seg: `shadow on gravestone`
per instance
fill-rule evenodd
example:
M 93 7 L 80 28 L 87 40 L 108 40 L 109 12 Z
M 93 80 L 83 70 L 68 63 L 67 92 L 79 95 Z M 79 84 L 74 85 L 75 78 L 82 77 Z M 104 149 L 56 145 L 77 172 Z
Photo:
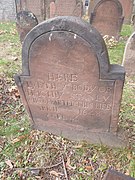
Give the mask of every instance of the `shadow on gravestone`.
M 21 43 L 23 43 L 24 39 L 30 30 L 35 27 L 38 23 L 38 21 L 35 15 L 30 11 L 19 11 L 21 12 L 17 13 L 16 20 L 16 25 L 18 33 L 19 34 Z
M 124 18 L 122 15 L 123 15 L 123 11 L 121 3 L 117 0 L 101 0 L 95 4 L 93 11 L 91 14 L 90 20 L 90 24 L 92 24 L 103 36 L 105 35 L 114 36 L 117 40 L 119 37 L 122 26 Z
M 107 50 L 103 39 L 96 29 L 89 25 L 89 23 L 83 22 L 80 18 L 74 17 L 56 17 L 40 24 L 34 28 L 27 36 L 23 45 L 22 54 L 22 75 L 16 75 L 15 80 L 20 92 L 24 104 L 31 118 L 31 123 L 33 128 L 46 131 L 58 135 L 62 135 L 67 138 L 75 140 L 86 140 L 92 143 L 102 143 L 111 146 L 126 146 L 122 136 L 119 137 L 118 128 L 118 123 L 119 111 L 125 74 L 124 68 L 118 65 L 110 65 Z
M 135 179 L 131 177 L 116 171 L 111 169 L 109 169 L 106 173 L 103 179 L 104 180 L 135 180 Z
M 126 44 L 124 53 L 122 65 L 124 66 L 126 71 L 126 75 L 132 78 L 135 78 L 135 31 L 129 38 Z

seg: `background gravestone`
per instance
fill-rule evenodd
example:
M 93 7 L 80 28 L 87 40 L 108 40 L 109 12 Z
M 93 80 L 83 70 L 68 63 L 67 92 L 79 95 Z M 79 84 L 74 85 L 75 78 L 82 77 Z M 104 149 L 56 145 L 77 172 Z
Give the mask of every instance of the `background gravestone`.
M 25 41 L 24 40 L 24 39 L 30 30 L 35 27 L 38 23 L 38 21 L 36 17 L 32 12 L 28 11 L 22 11 L 18 13 L 17 12 L 16 22 L 17 30 L 20 37 L 21 42 Z
M 83 5 L 81 0 L 76 1 L 78 0 L 57 0 L 55 1 L 56 9 L 55 16 L 76 16 L 81 17 L 82 15 L 83 9 Z
M 50 18 L 53 18 L 55 15 L 55 11 L 56 9 L 55 4 L 56 3 L 52 2 L 50 4 Z
M 131 23 L 131 19 L 133 8 L 133 0 L 119 0 L 122 5 L 123 9 L 124 19 L 124 23 L 129 24 Z
M 49 18 L 50 16 L 50 3 L 54 1 L 52 0 L 18 0 L 20 1 L 16 0 L 16 10 L 18 14 L 21 11 L 32 11 L 30 12 L 34 13 L 38 20 L 40 22 L 44 21 L 44 20 Z
M 117 0 L 100 0 L 95 6 L 93 11 L 91 15 L 90 22 L 104 37 L 104 35 L 115 36 L 113 37 L 118 38 L 122 27 L 123 22 L 123 18 L 124 19 L 122 15 L 123 13 L 122 7 L 119 1 Z
M 31 118 L 33 128 L 43 130 L 72 139 L 79 140 L 83 139 L 95 143 L 103 143 L 112 146 L 119 146 L 123 145 L 123 140 L 117 138 L 116 134 L 118 126 L 118 118 L 125 73 L 124 68 L 118 65 L 110 65 L 107 50 L 104 42 L 100 34 L 92 27 L 88 23 L 84 23 L 80 18 L 72 17 L 60 17 L 51 19 L 35 27 L 27 36 L 23 45 L 22 60 L 22 75 L 14 77 L 24 103 Z
M 129 176 L 123 174 L 114 170 L 110 169 L 106 172 L 106 173 L 103 179 L 104 180 L 135 180 L 135 179 Z
M 125 51 L 124 53 L 122 65 L 125 67 L 127 77 L 128 76 L 135 77 L 135 31 L 129 38 L 127 42 L 125 47 Z
M 129 24 L 131 23 L 131 19 L 133 10 L 133 0 L 119 0 L 122 6 L 123 10 L 124 19 L 124 23 Z M 89 8 L 88 13 L 89 17 L 90 17 L 93 10 L 96 5 L 100 0 L 90 0 Z

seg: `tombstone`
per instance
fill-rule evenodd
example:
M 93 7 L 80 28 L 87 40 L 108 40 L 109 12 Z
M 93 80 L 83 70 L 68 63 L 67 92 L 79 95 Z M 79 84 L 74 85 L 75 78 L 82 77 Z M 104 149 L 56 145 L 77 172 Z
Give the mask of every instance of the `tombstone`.
M 17 12 L 16 22 L 17 30 L 20 37 L 20 40 L 23 44 L 24 39 L 30 30 L 35 27 L 38 23 L 38 21 L 36 17 L 32 12 L 28 11 L 22 11 L 18 13 Z
M 56 3 L 52 2 L 50 4 L 50 18 L 53 18 L 55 15 L 55 11 L 56 9 L 55 4 Z
M 46 20 L 55 16 L 55 1 L 57 0 L 44 0 L 45 2 L 45 20 Z
M 44 16 L 46 16 L 45 11 L 46 13 L 45 6 L 45 0 L 17 0 L 15 1 L 16 3 L 16 12 L 19 13 L 21 11 L 32 11 L 30 12 L 34 13 L 38 20 L 38 22 L 40 22 L 44 21 L 46 17 Z
M 129 176 L 123 174 L 114 170 L 110 169 L 106 172 L 106 173 L 103 179 L 104 180 L 135 180 L 135 179 Z
M 100 0 L 95 6 L 93 11 L 91 15 L 90 22 L 103 36 L 106 35 L 113 36 L 117 39 L 118 39 L 122 26 L 124 17 L 121 15 L 123 14 L 122 7 L 121 3 L 117 0 Z
M 124 19 L 124 23 L 126 24 L 130 24 L 131 23 L 131 19 L 133 8 L 133 0 L 119 0 L 122 5 L 123 9 Z
M 124 146 L 124 141 L 119 138 L 117 134 L 119 111 L 124 80 L 125 72 L 123 67 L 119 65 L 111 65 L 109 61 L 107 50 L 103 39 L 96 29 L 92 27 L 89 23 L 83 22 L 80 18 L 74 17 L 56 17 L 38 25 L 28 34 L 23 45 L 22 54 L 22 75 L 16 75 L 15 80 L 20 92 L 24 104 L 31 118 L 32 128 L 42 130 L 58 135 L 62 135 L 67 138 L 75 140 L 87 140 L 93 143 L 101 143 L 113 146 Z
M 83 10 L 83 6 L 82 1 L 78 0 L 80 1 L 72 0 L 56 0 L 55 5 L 56 5 L 56 9 L 55 16 L 76 16 L 81 17 L 82 15 Z
M 126 71 L 126 75 L 131 77 L 135 77 L 135 31 L 129 38 L 126 44 L 124 53 L 122 65 L 124 66 Z

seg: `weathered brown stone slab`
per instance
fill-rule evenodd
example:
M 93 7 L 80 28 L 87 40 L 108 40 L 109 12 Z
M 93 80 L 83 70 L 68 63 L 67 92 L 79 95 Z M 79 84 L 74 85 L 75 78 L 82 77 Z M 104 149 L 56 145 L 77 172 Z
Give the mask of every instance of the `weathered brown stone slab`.
M 51 2 L 50 5 L 50 18 L 56 17 L 55 16 L 56 7 L 54 2 Z
M 45 15 L 46 11 L 45 0 L 18 0 L 20 1 L 15 1 L 16 3 L 17 10 L 16 10 L 18 14 L 20 11 L 32 11 L 30 12 L 34 13 L 38 20 L 40 22 L 44 21 L 46 18 L 46 13 Z
M 131 77 L 135 77 L 135 31 L 129 38 L 126 44 L 124 53 L 122 65 L 124 66 L 126 71 L 126 75 Z
M 133 178 L 129 176 L 127 176 L 114 170 L 109 169 L 105 175 L 104 179 L 102 180 L 135 180 L 135 178 Z
M 55 16 L 55 0 L 44 0 L 45 8 L 45 18 L 44 19 L 46 20 Z
M 95 6 L 93 11 L 91 15 L 90 22 L 103 36 L 106 35 L 113 36 L 117 38 L 119 37 L 119 34 L 121 30 L 123 22 L 123 18 L 124 19 L 122 15 L 123 14 L 122 7 L 121 3 L 117 0 L 100 0 Z
M 31 118 L 33 127 L 37 129 L 43 130 L 72 139 L 79 140 L 87 140 L 94 143 L 100 143 L 107 144 L 111 146 L 120 146 L 123 144 L 123 140 L 117 138 L 116 134 L 118 126 L 118 120 L 120 104 L 125 73 L 124 68 L 118 65 L 110 65 L 107 50 L 104 42 L 100 34 L 92 27 L 88 23 L 84 23 L 80 18 L 72 17 L 60 17 L 51 19 L 35 27 L 27 36 L 23 45 L 22 60 L 22 73 L 20 76 L 16 76 L 15 80 L 24 103 Z
M 30 30 L 35 27 L 38 23 L 38 21 L 36 17 L 32 12 L 28 11 L 22 11 L 18 13 L 17 12 L 16 20 L 16 24 L 18 32 L 18 33 L 20 37 L 21 42 L 25 41 L 24 40 L 24 39 Z
M 56 8 L 55 16 L 76 16 L 81 17 L 83 12 L 83 5 L 81 0 L 76 1 L 78 0 L 58 0 L 55 2 Z
M 123 9 L 124 19 L 124 23 L 129 24 L 131 23 L 131 19 L 133 8 L 133 0 L 119 0 L 122 5 Z

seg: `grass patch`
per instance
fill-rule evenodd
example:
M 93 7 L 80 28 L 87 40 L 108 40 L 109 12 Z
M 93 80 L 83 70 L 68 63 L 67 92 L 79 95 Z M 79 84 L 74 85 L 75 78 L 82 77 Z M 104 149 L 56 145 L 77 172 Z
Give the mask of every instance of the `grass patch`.
M 110 59 L 110 63 L 113 64 L 120 64 L 121 66 L 122 62 L 123 56 L 125 45 L 125 43 L 123 42 L 119 42 L 116 46 L 111 49 L 108 50 L 109 55 Z
M 16 27 L 15 23 L 10 23 L 12 22 L 8 23 L 2 23 L 1 21 L 0 26 L 0 42 L 5 42 L 16 43 L 17 42 L 18 44 L 19 40 L 19 36 L 17 34 Z
M 125 23 L 122 28 L 121 35 L 121 36 L 125 37 L 129 37 L 133 32 L 133 26 L 129 25 L 125 25 Z

